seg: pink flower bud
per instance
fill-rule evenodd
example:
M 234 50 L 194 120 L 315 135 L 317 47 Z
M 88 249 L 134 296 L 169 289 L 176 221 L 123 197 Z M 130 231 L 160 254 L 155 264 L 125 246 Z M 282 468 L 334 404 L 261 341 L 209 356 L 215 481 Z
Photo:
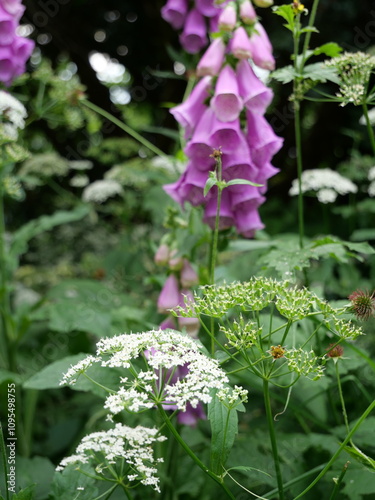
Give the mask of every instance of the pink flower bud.
M 235 58 L 242 59 L 249 59 L 252 55 L 252 47 L 249 38 L 245 29 L 241 26 L 236 29 L 233 35 L 231 42 L 230 49 Z
M 184 259 L 183 264 L 183 266 L 180 275 L 180 282 L 182 287 L 185 288 L 189 288 L 198 284 L 199 280 L 198 276 L 196 272 L 193 268 L 190 263 L 187 259 Z
M 267 34 L 265 30 L 261 24 L 257 23 L 255 27 L 256 32 L 251 36 L 250 41 L 250 46 L 251 56 L 250 56 L 256 65 L 264 69 L 271 70 L 271 71 L 275 69 L 275 62 L 274 58 L 272 54 L 272 46 Z
M 226 48 L 224 42 L 221 37 L 215 39 L 210 45 L 202 57 L 197 66 L 197 75 L 200 76 L 215 76 L 218 74 L 223 63 Z
M 240 17 L 242 21 L 246 24 L 253 24 L 255 23 L 257 18 L 256 13 L 252 4 L 250 0 L 244 0 L 240 5 Z
M 189 13 L 186 19 L 183 32 L 180 36 L 180 42 L 181 44 L 187 52 L 193 54 L 199 52 L 207 43 L 206 25 L 205 20 L 203 16 L 198 10 L 193 8 Z
M 161 244 L 157 250 L 154 257 L 154 262 L 158 265 L 165 265 L 169 262 L 170 251 L 169 247 L 165 244 Z
M 257 6 L 263 8 L 269 7 L 273 5 L 273 0 L 253 0 L 253 3 Z
M 178 251 L 176 249 L 172 249 L 170 253 L 169 258 L 169 269 L 174 271 L 178 271 L 182 268 L 183 264 L 183 257 L 177 255 Z
M 235 28 L 237 20 L 237 16 L 236 9 L 233 5 L 234 4 L 228 4 L 223 10 L 221 13 L 219 17 L 218 24 L 220 30 L 230 32 Z
M 167 279 L 162 289 L 157 302 L 158 312 L 161 313 L 166 314 L 172 309 L 179 305 L 181 296 L 180 294 L 178 282 L 176 276 L 172 273 Z

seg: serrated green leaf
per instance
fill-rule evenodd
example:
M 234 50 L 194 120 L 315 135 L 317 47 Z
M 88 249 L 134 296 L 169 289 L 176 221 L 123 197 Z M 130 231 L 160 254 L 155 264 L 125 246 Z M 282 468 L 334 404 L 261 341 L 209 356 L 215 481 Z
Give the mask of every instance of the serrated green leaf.
M 292 81 L 293 81 L 296 76 L 300 76 L 295 71 L 293 65 L 289 65 L 274 71 L 271 73 L 271 77 L 280 82 L 284 84 L 288 83 Z
M 15 493 L 12 497 L 12 500 L 31 500 L 35 497 L 34 496 L 35 485 L 33 484 L 21 490 L 16 494 Z
M 304 79 L 310 79 L 314 81 L 319 81 L 323 83 L 327 81 L 331 81 L 339 85 L 341 81 L 337 74 L 337 70 L 334 68 L 326 66 L 321 62 L 310 64 L 305 66 L 303 70 L 303 75 L 302 75 Z
M 204 189 L 204 195 L 205 197 L 213 186 L 217 185 L 217 178 L 214 176 L 210 176 L 207 180 Z
M 234 443 L 235 437 L 238 432 L 238 418 L 236 409 L 232 410 L 228 410 L 218 398 L 214 395 L 211 402 L 208 406 L 208 419 L 210 420 L 212 436 L 211 443 L 211 467 L 212 471 L 218 474 L 221 474 L 232 447 Z
M 85 496 L 81 498 L 90 499 L 96 498 L 98 494 L 98 490 L 94 483 L 93 479 L 87 476 L 86 474 L 94 475 L 95 473 L 94 469 L 86 464 L 84 464 L 79 467 L 84 473 L 77 471 L 74 465 L 66 467 L 62 472 L 57 472 L 55 473 L 51 487 L 51 493 L 50 500 L 61 500 L 65 499 L 74 500 L 77 498 L 77 489 L 82 488 L 85 494 Z
M 317 55 L 324 54 L 330 57 L 335 57 L 342 52 L 343 49 L 336 43 L 334 42 L 329 42 L 325 44 L 324 44 L 319 47 L 315 48 L 313 51 L 314 55 Z
M 288 29 L 293 32 L 294 30 L 295 23 L 294 18 L 294 13 L 291 5 L 287 4 L 289 5 L 283 4 L 285 5 L 276 6 L 272 8 L 273 12 L 277 15 L 282 16 L 280 17 L 284 18 L 287 22 L 288 23 L 283 25 Z
M 226 184 L 227 186 L 238 185 L 248 185 L 252 186 L 261 187 L 264 185 L 262 184 L 258 184 L 247 180 L 245 179 L 238 178 L 230 180 Z

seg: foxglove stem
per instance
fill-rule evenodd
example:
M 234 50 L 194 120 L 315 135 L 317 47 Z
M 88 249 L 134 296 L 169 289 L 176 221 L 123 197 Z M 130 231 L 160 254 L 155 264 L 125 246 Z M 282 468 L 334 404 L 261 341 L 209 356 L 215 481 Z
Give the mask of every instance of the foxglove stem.
M 267 421 L 270 438 L 275 469 L 277 481 L 279 497 L 279 500 L 284 500 L 284 496 L 283 483 L 280 465 L 277 446 L 277 442 L 271 406 L 269 387 L 269 382 L 266 378 L 263 381 L 263 391 Z
M 307 492 L 311 490 L 316 483 L 326 474 L 338 457 L 345 447 L 347 443 L 351 440 L 353 436 L 360 426 L 375 407 L 375 399 L 367 408 L 358 420 L 344 440 L 338 449 L 331 458 L 320 473 L 308 487 L 296 497 L 295 496 L 294 500 L 304 497 Z
M 313 26 L 314 24 L 318 6 L 319 2 L 319 0 L 314 0 L 314 2 L 312 6 L 308 24 L 309 26 Z M 305 56 L 306 52 L 308 49 L 311 37 L 312 32 L 308 31 L 306 34 L 303 47 L 303 52 L 302 63 L 304 66 L 305 60 Z
M 163 151 L 146 139 L 140 134 L 111 114 L 98 106 L 87 100 L 81 100 L 80 103 L 95 112 L 107 119 L 113 123 L 140 143 L 158 156 L 165 157 L 167 156 Z
M 366 123 L 367 130 L 371 145 L 373 154 L 375 157 L 375 138 L 373 128 L 368 114 L 368 110 L 367 103 L 363 103 L 362 108 L 363 106 L 363 111 Z
M 222 478 L 211 471 L 195 454 L 188 445 L 183 439 L 178 432 L 171 422 L 170 419 L 163 408 L 161 404 L 157 404 L 158 408 L 161 415 L 166 425 L 171 432 L 174 437 L 182 447 L 185 451 L 200 468 L 210 477 L 221 486 L 227 495 L 231 500 L 235 500 L 235 498 L 227 487 L 224 483 Z

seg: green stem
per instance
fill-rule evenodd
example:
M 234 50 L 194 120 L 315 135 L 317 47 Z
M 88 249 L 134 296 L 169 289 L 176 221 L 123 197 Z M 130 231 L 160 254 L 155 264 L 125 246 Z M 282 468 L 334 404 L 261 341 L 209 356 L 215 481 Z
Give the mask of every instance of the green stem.
M 96 105 L 91 102 L 83 99 L 80 103 L 85 106 L 99 114 L 113 123 L 140 143 L 154 153 L 159 156 L 166 157 L 167 155 L 161 150 L 150 142 L 137 132 L 117 118 L 108 112 Z
M 347 471 L 350 461 L 346 462 L 339 477 L 335 482 L 335 485 L 332 493 L 329 499 L 330 500 L 334 500 L 336 497 L 343 479 Z
M 271 406 L 269 387 L 269 381 L 265 379 L 263 381 L 263 390 L 264 398 L 268 428 L 270 436 L 273 457 L 276 475 L 279 495 L 279 500 L 284 500 L 284 496 L 283 483 L 278 452 L 277 446 L 277 442 Z
M 309 20 L 309 26 L 313 26 L 315 22 L 316 15 L 319 2 L 319 0 L 314 0 L 313 6 L 312 6 L 310 15 Z M 303 49 L 303 65 L 305 61 L 305 54 L 309 46 L 310 41 L 312 33 L 313 32 L 307 32 L 306 35 L 304 42 Z
M 365 116 L 367 130 L 370 141 L 373 154 L 375 157 L 375 138 L 373 128 L 368 114 L 368 110 L 367 103 L 363 103 L 362 108 L 363 108 L 364 118 Z
M 218 484 L 222 487 L 226 494 L 231 500 L 235 500 L 235 498 L 225 484 L 220 476 L 218 476 L 207 467 L 195 454 L 188 445 L 182 438 L 174 426 L 171 422 L 161 404 L 158 404 L 158 408 L 168 428 L 174 437 L 184 450 L 190 457 L 201 469 L 204 472 L 210 477 Z
M 338 365 L 339 363 L 337 359 L 335 362 L 335 369 L 337 382 L 340 401 L 342 409 L 342 412 L 346 428 L 347 433 L 351 432 L 350 431 L 348 419 L 342 390 L 340 375 Z
M 0 421 L 0 459 L 2 463 L 3 467 L 2 468 L 4 472 L 5 495 L 6 500 L 9 500 L 9 491 L 7 485 L 7 458 L 5 445 L 4 436 L 1 423 Z M 0 492 L 1 494 L 1 490 L 0 488 Z
M 293 499 L 296 500 L 303 497 L 322 477 L 326 474 L 347 444 L 352 438 L 355 433 L 363 422 L 375 407 L 375 399 L 367 408 L 358 420 L 357 422 L 341 444 L 339 448 L 331 458 L 322 471 L 306 489 L 296 497 Z
M 299 238 L 299 245 L 301 249 L 304 247 L 304 205 L 302 187 L 302 174 L 303 170 L 302 149 L 301 133 L 300 112 L 300 102 L 295 102 L 294 108 L 295 128 L 295 137 L 297 166 L 298 184 L 298 216 Z
M 23 431 L 24 430 L 23 436 L 23 440 L 25 443 L 25 456 L 29 457 L 31 453 L 32 437 L 33 437 L 34 419 L 37 401 L 38 400 L 39 392 L 38 390 L 26 390 L 24 400 L 25 402 L 23 410 L 24 416 L 25 414 Z

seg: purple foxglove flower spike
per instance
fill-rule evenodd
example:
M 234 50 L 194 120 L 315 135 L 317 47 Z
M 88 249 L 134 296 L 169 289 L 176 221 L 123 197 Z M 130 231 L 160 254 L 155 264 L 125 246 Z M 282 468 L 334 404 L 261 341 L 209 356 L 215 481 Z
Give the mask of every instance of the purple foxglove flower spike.
M 182 287 L 185 288 L 189 288 L 198 284 L 199 282 L 198 276 L 196 272 L 187 259 L 184 259 L 183 266 L 181 270 L 180 277 L 180 282 Z
M 179 29 L 183 27 L 186 17 L 188 10 L 188 0 L 168 0 L 166 4 L 161 8 L 161 14 L 164 20 L 171 24 L 174 29 Z
M 248 61 L 242 59 L 237 65 L 237 77 L 239 92 L 244 102 L 244 106 L 246 107 L 254 113 L 264 114 L 273 97 L 273 93 L 271 89 L 265 86 L 255 74 Z
M 256 32 L 254 32 L 250 39 L 250 48 L 251 56 L 250 56 L 256 65 L 264 69 L 271 70 L 271 71 L 275 69 L 275 60 L 272 54 L 272 46 L 266 32 L 261 24 L 257 23 L 255 27 Z
M 223 189 L 220 207 L 220 212 L 219 229 L 221 230 L 226 229 L 230 227 L 234 224 L 233 214 L 231 209 L 230 196 L 228 189 Z M 207 224 L 213 229 L 215 228 L 216 215 L 217 207 L 217 198 L 213 196 L 208 202 L 205 208 L 204 216 L 203 221 Z
M 227 64 L 221 71 L 218 78 L 215 89 L 215 94 L 210 103 L 211 108 L 213 109 L 217 118 L 223 122 L 229 122 L 237 119 L 238 118 L 243 107 L 243 101 L 239 96 L 239 92 L 236 75 L 233 69 Z
M 180 411 L 178 414 L 177 419 L 180 424 L 186 425 L 194 428 L 199 420 L 206 420 L 206 415 L 203 409 L 203 405 L 199 402 L 197 406 L 194 409 L 188 401 L 185 412 Z
M 223 63 L 225 54 L 226 48 L 225 44 L 221 37 L 214 39 L 206 51 L 203 55 L 197 66 L 197 75 L 200 76 L 207 76 L 205 75 L 215 76 L 218 74 Z
M 261 169 L 264 164 L 268 163 L 271 159 L 280 149 L 283 143 L 283 139 L 277 136 L 274 132 L 271 126 L 263 116 L 258 114 L 254 114 L 249 111 L 246 112 L 247 122 L 247 138 L 250 149 L 253 162 Z
M 221 31 L 226 31 L 231 32 L 235 28 L 237 21 L 237 14 L 236 9 L 233 4 L 228 4 L 223 10 L 220 15 L 218 21 L 218 26 Z
M 257 19 L 257 16 L 254 8 L 250 0 L 245 0 L 240 3 L 240 17 L 242 21 L 246 24 L 250 24 L 250 25 L 255 23 Z
M 211 17 L 215 16 L 220 8 L 214 5 L 214 4 L 213 0 L 195 0 L 195 5 L 201 14 L 207 17 Z
M 230 44 L 230 50 L 234 57 L 241 59 L 247 59 L 252 57 L 252 46 L 246 31 L 241 25 L 234 32 L 233 37 Z
M 199 52 L 202 48 L 206 46 L 207 42 L 206 25 L 205 20 L 203 16 L 197 9 L 193 8 L 189 13 L 186 20 L 183 31 L 180 36 L 180 42 L 181 44 L 187 52 L 193 54 Z
M 212 78 L 208 76 L 206 76 L 198 82 L 185 102 L 176 106 L 170 110 L 171 113 L 177 121 L 181 125 L 185 128 L 185 138 L 190 137 L 201 116 L 208 107 L 203 103 L 209 96 L 209 89 L 211 84 Z
M 175 275 L 171 273 L 168 277 L 163 287 L 158 299 L 158 312 L 166 314 L 172 309 L 178 305 L 180 301 L 180 293 L 179 288 L 178 281 Z

